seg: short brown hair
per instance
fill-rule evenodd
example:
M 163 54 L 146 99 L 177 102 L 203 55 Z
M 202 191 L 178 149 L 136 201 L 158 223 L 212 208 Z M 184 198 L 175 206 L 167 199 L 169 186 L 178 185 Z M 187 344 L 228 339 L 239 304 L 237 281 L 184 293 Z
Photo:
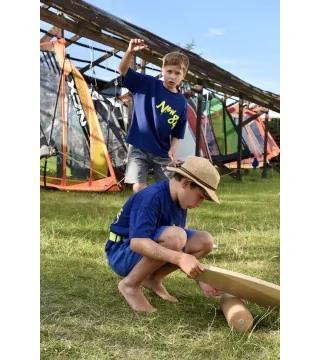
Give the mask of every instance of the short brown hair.
M 177 51 L 166 54 L 163 58 L 162 63 L 162 65 L 163 67 L 173 65 L 177 65 L 184 69 L 185 71 L 186 72 L 187 72 L 189 65 L 189 61 L 188 57 L 184 54 L 178 51 Z
M 203 194 L 206 200 L 211 200 L 209 196 L 204 189 L 192 181 L 188 178 L 178 173 L 174 173 L 173 177 L 176 181 L 181 182 L 182 179 L 185 179 L 189 181 L 190 183 L 190 187 L 191 189 L 198 188 L 203 191 Z
M 190 182 L 190 186 L 191 188 L 195 188 L 197 187 L 203 190 L 202 188 L 195 183 L 190 180 L 190 179 L 185 177 L 182 175 L 178 173 L 174 173 L 173 177 L 176 181 L 181 182 L 182 179 L 185 179 L 189 181 Z

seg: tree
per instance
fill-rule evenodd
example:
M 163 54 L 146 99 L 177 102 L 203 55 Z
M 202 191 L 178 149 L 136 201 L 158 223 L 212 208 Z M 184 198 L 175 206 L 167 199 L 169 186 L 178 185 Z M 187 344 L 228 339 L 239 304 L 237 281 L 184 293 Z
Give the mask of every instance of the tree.
M 182 44 L 178 43 L 176 44 L 180 47 L 184 47 L 183 48 L 187 50 L 195 52 L 193 50 L 195 49 L 196 45 L 194 38 L 193 40 L 192 38 L 191 42 L 188 43 L 183 46 L 180 45 Z M 199 56 L 202 56 L 202 53 L 198 53 Z

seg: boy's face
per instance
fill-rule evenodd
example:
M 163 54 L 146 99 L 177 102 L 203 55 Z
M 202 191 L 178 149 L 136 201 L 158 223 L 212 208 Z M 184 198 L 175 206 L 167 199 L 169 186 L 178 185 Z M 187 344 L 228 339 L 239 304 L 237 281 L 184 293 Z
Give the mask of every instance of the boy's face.
M 164 79 L 164 86 L 169 90 L 173 92 L 177 92 L 176 87 L 180 85 L 183 80 L 185 76 L 185 72 L 183 68 L 182 68 L 178 65 L 169 65 L 162 68 L 162 72 Z
M 209 200 L 208 196 L 205 191 L 201 188 L 197 186 L 195 187 L 191 187 L 190 184 L 191 182 L 185 179 L 184 178 L 181 182 L 181 188 L 179 192 L 178 193 L 178 199 L 180 207 L 184 209 L 189 209 L 193 208 L 198 207 L 201 205 L 204 200 Z

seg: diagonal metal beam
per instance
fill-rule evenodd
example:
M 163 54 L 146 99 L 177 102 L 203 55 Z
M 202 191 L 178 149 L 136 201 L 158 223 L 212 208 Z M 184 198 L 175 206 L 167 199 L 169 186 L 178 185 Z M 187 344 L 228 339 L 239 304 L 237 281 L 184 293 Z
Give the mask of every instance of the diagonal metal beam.
M 84 67 L 79 70 L 82 74 L 91 68 L 114 55 L 115 54 L 119 52 L 119 50 L 117 50 L 113 49 L 111 54 L 109 52 L 97 59 L 88 65 Z
M 264 113 L 265 113 L 264 111 L 260 111 L 250 117 L 244 121 L 242 122 L 242 126 L 244 126 L 248 124 L 250 122 L 254 120 L 260 116 Z
M 66 39 L 66 47 L 70 46 L 71 45 L 75 42 L 81 38 L 82 37 L 78 35 L 74 35 L 72 38 L 68 39 Z

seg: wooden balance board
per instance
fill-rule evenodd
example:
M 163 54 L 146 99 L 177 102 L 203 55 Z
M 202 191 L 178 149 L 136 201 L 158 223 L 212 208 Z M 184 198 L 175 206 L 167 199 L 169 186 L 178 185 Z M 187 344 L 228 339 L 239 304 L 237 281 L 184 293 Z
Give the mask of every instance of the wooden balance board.
M 201 275 L 196 279 L 201 281 L 217 288 L 223 292 L 233 295 L 238 298 L 252 302 L 253 302 L 264 307 L 280 307 L 280 286 L 260 279 L 243 274 L 220 268 L 206 265 L 204 265 L 205 269 Z

